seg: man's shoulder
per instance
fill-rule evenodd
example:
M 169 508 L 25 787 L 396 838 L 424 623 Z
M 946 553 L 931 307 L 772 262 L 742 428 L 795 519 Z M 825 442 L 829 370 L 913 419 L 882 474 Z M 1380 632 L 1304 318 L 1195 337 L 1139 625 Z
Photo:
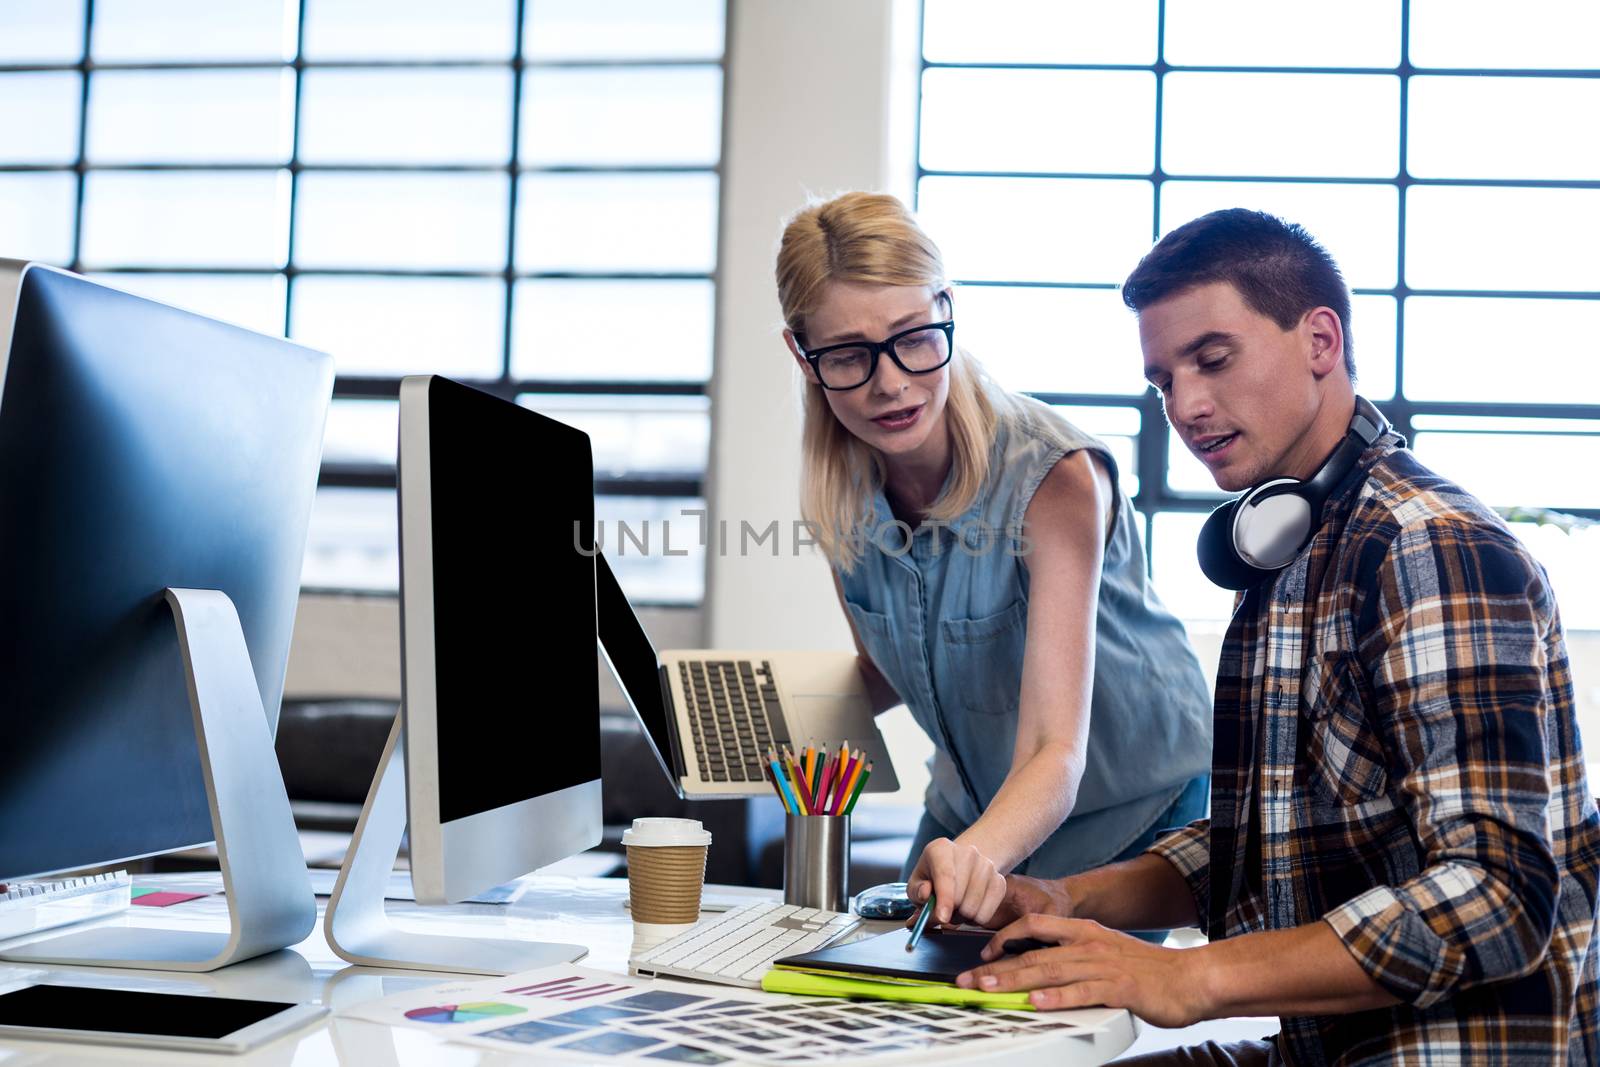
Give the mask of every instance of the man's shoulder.
M 1407 448 L 1392 448 L 1371 465 L 1348 514 L 1342 538 L 1344 553 L 1357 570 L 1359 582 L 1383 566 L 1403 566 L 1407 557 L 1427 545 L 1427 556 L 1436 557 L 1441 550 L 1452 549 L 1472 554 L 1493 553 L 1536 582 L 1543 572 L 1526 547 L 1496 511 L 1463 487 L 1428 468 Z
M 1369 530 L 1376 534 L 1398 535 L 1403 530 L 1429 527 L 1440 530 L 1472 531 L 1478 535 L 1516 540 L 1500 515 L 1470 492 L 1422 464 L 1408 448 L 1392 448 L 1372 463 L 1357 493 L 1347 523 L 1353 533 Z

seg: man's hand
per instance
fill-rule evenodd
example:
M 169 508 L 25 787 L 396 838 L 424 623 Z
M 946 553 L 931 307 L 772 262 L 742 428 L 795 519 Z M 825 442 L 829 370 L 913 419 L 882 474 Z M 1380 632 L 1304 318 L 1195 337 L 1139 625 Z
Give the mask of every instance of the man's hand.
M 1029 1001 L 1039 1010 L 1103 1006 L 1127 1009 L 1153 1025 L 1179 1028 L 1207 1018 L 1204 958 L 1198 951 L 1160 948 L 1091 921 L 1034 914 L 1001 928 L 982 951 L 985 959 L 993 961 L 957 977 L 957 986 L 997 992 L 1032 990 Z M 1002 959 L 1002 945 L 1008 940 L 1028 937 L 1058 945 Z
M 936 896 L 935 913 L 931 918 L 939 924 L 968 921 L 987 926 L 1007 894 L 1007 881 L 998 871 L 995 864 L 974 847 L 939 837 L 927 845 L 908 880 L 908 897 L 919 904 L 928 900 L 930 893 Z

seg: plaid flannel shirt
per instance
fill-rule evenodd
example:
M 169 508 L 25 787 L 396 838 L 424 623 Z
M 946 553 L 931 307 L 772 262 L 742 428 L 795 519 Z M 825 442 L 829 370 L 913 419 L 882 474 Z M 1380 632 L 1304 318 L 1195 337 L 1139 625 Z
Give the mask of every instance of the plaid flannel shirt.
M 1499 518 L 1470 495 L 1425 469 L 1393 434 L 1371 447 L 1325 507 L 1323 527 L 1290 568 L 1240 598 L 1223 647 L 1216 685 L 1212 816 L 1164 838 L 1152 848 L 1185 875 L 1212 939 L 1326 921 L 1370 977 L 1402 1001 L 1392 1008 L 1329 1016 L 1283 1018 L 1279 1049 L 1293 1064 L 1600 1064 L 1600 982 L 1597 978 L 1597 880 L 1600 876 L 1600 815 L 1586 778 L 1563 634 L 1546 575 Z

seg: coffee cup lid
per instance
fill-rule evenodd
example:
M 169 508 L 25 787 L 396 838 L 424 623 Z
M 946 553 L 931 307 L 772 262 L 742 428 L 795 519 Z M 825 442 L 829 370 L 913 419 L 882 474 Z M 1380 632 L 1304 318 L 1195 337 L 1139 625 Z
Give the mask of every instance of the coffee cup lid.
M 699 820 L 674 818 L 635 818 L 631 827 L 623 832 L 622 845 L 649 846 L 708 846 L 711 842 L 711 834 L 705 830 Z

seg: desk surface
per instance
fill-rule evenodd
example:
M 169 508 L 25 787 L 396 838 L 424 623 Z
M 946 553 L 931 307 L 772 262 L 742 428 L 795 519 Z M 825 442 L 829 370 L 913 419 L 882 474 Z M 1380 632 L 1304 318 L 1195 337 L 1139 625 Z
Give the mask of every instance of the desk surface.
M 440 1064 L 449 1067 L 505 1067 L 534 1062 L 533 1056 L 514 1056 L 447 1041 L 428 1031 L 395 1028 L 333 1015 L 244 1055 L 212 1055 L 53 1043 L 0 1041 L 0 1067 L 79 1067 L 182 1062 L 187 1067 L 325 1067 L 397 1067 Z M 459 979 L 463 976 L 352 967 L 334 955 L 323 937 L 320 917 L 327 899 L 318 897 L 319 921 L 314 933 L 298 946 L 206 974 L 67 967 L 28 967 L 0 962 L 0 984 L 24 977 L 62 983 L 322 1004 L 334 1013 L 362 1001 Z M 590 948 L 581 965 L 625 974 L 636 931 L 626 910 L 625 880 L 539 875 L 513 903 L 423 908 L 409 901 L 388 901 L 388 909 L 398 924 L 419 932 L 577 942 Z M 1137 1033 L 1131 1016 L 1124 1012 L 1115 1026 L 1092 1037 L 1065 1038 L 1042 1048 L 1037 1062 L 1054 1067 L 1102 1064 L 1127 1048 Z M 166 908 L 135 907 L 108 923 L 160 927 L 221 927 L 227 922 L 224 898 L 214 895 Z M 216 893 L 221 883 L 218 875 L 139 876 L 139 884 Z M 772 899 L 773 891 L 708 886 L 708 896 Z M 962 1056 L 960 1064 L 998 1063 L 998 1056 Z M 1010 1052 L 1005 1067 L 1024 1067 L 1026 1060 Z

